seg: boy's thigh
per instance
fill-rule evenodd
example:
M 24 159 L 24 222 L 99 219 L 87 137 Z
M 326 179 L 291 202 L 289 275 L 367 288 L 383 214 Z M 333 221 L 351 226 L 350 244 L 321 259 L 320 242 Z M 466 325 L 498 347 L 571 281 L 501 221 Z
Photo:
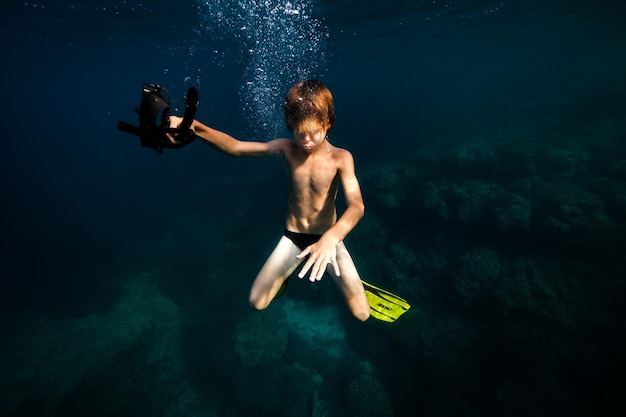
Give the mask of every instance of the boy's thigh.
M 327 269 L 328 273 L 332 276 L 339 287 L 346 295 L 353 295 L 364 292 L 364 288 L 361 282 L 361 279 L 353 260 L 350 255 L 344 243 L 340 242 L 337 246 L 337 262 L 339 266 L 340 274 L 339 278 L 335 275 L 332 266 L 329 265 Z
M 283 236 L 257 275 L 251 287 L 249 299 L 252 306 L 257 309 L 264 309 L 271 303 L 283 283 L 303 260 L 295 258 L 301 251 L 287 238 Z
M 266 261 L 262 268 L 258 273 L 255 281 L 265 282 L 269 282 L 277 280 L 282 281 L 291 274 L 302 261 L 301 259 L 297 259 L 296 257 L 301 251 L 294 243 L 283 235 L 277 245 Z

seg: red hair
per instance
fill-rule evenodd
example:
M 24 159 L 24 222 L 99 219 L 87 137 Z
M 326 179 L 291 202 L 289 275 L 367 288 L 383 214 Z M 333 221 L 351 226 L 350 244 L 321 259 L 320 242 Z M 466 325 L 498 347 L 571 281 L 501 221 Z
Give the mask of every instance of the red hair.
M 316 119 L 328 130 L 334 125 L 334 106 L 332 94 L 328 88 L 322 83 L 316 80 L 303 80 L 292 86 L 286 95 L 283 107 L 285 122 L 288 129 L 293 133 L 305 120 L 313 118 Z

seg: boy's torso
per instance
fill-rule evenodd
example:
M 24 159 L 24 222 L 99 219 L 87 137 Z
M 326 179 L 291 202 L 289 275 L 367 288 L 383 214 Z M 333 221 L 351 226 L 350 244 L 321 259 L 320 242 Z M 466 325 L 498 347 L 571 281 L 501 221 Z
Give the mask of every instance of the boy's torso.
M 340 180 L 339 167 L 339 152 L 346 152 L 327 143 L 323 147 L 312 154 L 308 154 L 301 150 L 293 141 L 293 146 L 289 146 L 285 156 L 290 181 L 289 185 L 288 208 L 286 223 L 287 229 L 296 232 L 322 234 L 332 226 L 336 220 L 335 200 Z

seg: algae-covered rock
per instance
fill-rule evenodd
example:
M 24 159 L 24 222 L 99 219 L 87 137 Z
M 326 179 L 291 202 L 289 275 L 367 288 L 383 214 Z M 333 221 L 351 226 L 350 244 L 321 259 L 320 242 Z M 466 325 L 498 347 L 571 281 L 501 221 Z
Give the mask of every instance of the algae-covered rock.
M 500 179 L 520 178 L 531 177 L 536 175 L 535 159 L 532 153 L 513 144 L 509 143 L 502 143 L 494 149 L 497 155 L 499 163 L 498 165 L 497 178 Z
M 494 251 L 485 247 L 480 247 L 470 251 L 461 257 L 453 273 L 453 289 L 456 297 L 464 304 L 468 306 L 473 306 L 483 299 L 491 295 L 496 287 L 498 282 L 501 269 L 501 263 L 499 255 Z
M 400 240 L 391 243 L 386 250 L 383 263 L 385 267 L 386 275 L 393 284 L 394 290 L 401 293 L 406 299 L 421 295 L 427 296 L 438 279 L 445 270 L 448 265 L 448 260 L 445 255 L 431 247 L 423 247 L 417 248 L 409 242 Z
M 527 234 L 529 230 L 531 221 L 531 204 L 530 200 L 516 193 L 508 191 L 500 185 L 483 181 L 472 180 L 442 185 L 429 182 L 424 185 L 421 213 L 425 221 L 438 226 L 458 224 L 467 229 L 480 230 L 503 235 L 510 234 Z
M 536 317 L 548 318 L 556 313 L 561 308 L 557 305 L 558 299 L 553 282 L 560 280 L 560 272 L 554 269 L 548 277 L 538 265 L 530 259 L 514 258 L 506 265 L 506 271 L 495 292 L 497 305 L 506 314 L 521 313 Z
M 372 191 L 369 195 L 383 208 L 387 210 L 398 210 L 405 204 L 412 191 L 408 185 L 414 181 L 417 175 L 416 169 L 410 166 L 401 164 L 390 164 L 374 169 L 367 181 Z
M 505 316 L 532 317 L 555 326 L 572 329 L 584 324 L 582 317 L 591 320 L 595 317 L 588 309 L 597 309 L 593 295 L 596 289 L 588 284 L 585 288 L 583 281 L 577 275 L 582 273 L 563 272 L 563 265 L 556 261 L 544 261 L 515 257 L 503 264 L 502 278 L 499 282 L 495 291 L 495 307 Z
M 187 366 L 180 349 L 181 326 L 182 318 L 177 305 L 159 291 L 149 273 L 127 282 L 125 295 L 108 314 L 94 314 L 78 318 L 29 318 L 30 324 L 14 334 L 5 347 L 0 365 L 0 387 L 14 387 L 9 391 L 2 389 L 0 393 L 0 415 L 18 415 L 27 408 L 32 415 L 125 415 L 131 412 L 144 415 L 153 415 L 156 411 L 167 416 L 192 415 L 191 411 L 201 406 L 196 390 L 187 379 Z
M 347 393 L 348 404 L 351 417 L 393 417 L 393 410 L 389 398 L 383 385 L 372 375 L 366 374 L 358 377 L 348 382 Z
M 496 184 L 478 181 L 467 181 L 460 184 L 455 184 L 448 187 L 448 206 L 455 207 L 454 215 L 457 221 L 465 228 L 486 230 L 500 234 L 517 233 L 527 233 L 530 226 L 531 212 L 531 206 L 530 201 L 520 195 L 508 192 L 502 187 Z
M 511 193 L 504 193 L 495 201 L 489 211 L 491 214 L 491 220 L 490 224 L 492 229 L 497 232 L 503 234 L 509 234 L 523 235 L 529 232 L 531 221 L 531 204 L 529 200 L 519 195 Z
M 591 157 L 586 149 L 579 144 L 574 143 L 565 148 L 559 147 L 552 148 L 541 154 L 543 158 L 542 163 L 542 170 L 545 175 L 553 175 L 574 174 L 586 170 L 589 164 Z
M 602 199 L 597 195 L 581 188 L 572 182 L 556 181 L 537 185 L 536 210 L 536 233 L 552 240 L 567 247 L 573 247 L 596 252 L 600 243 L 603 250 L 611 250 L 610 243 L 614 232 L 613 221 L 607 217 Z
M 626 178 L 626 159 L 620 159 L 611 162 L 605 166 L 601 167 L 600 171 L 602 174 L 619 181 L 624 181 Z
M 279 359 L 284 355 L 287 342 L 288 322 L 284 310 L 276 308 L 274 309 L 268 309 L 261 312 L 251 312 L 245 316 L 237 326 L 234 333 L 233 338 L 235 346 L 235 351 L 245 366 L 254 366 L 266 362 Z
M 330 417 L 331 415 L 329 409 L 328 403 L 321 397 L 318 391 L 315 391 L 312 400 L 312 404 L 311 417 Z
M 586 176 L 579 184 L 581 188 L 594 194 L 601 198 L 604 203 L 607 215 L 616 220 L 622 222 L 626 219 L 626 172 L 622 177 L 622 181 L 617 181 L 606 177 L 593 175 Z
M 457 221 L 464 227 L 469 228 L 489 224 L 488 214 L 492 207 L 492 203 L 504 193 L 504 189 L 497 185 L 480 181 L 466 181 L 459 184 L 454 184 L 447 187 L 447 192 L 448 206 L 454 208 L 454 214 Z
M 449 151 L 447 155 L 443 158 L 441 164 L 442 172 L 443 176 L 468 178 L 473 179 L 492 179 L 496 177 L 498 168 L 498 160 L 496 154 L 488 147 L 479 143 L 471 143 L 457 146 Z
M 424 214 L 427 220 L 431 221 L 437 224 L 445 224 L 449 219 L 450 215 L 449 210 L 445 201 L 442 197 L 442 194 L 437 186 L 431 182 L 425 183 L 423 194 L 423 204 Z

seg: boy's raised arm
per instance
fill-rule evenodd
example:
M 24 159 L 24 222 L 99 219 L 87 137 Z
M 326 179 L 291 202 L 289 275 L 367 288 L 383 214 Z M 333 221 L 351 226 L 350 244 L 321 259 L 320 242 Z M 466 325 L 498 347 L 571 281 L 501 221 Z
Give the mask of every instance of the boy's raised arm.
M 259 156 L 277 155 L 283 153 L 285 139 L 278 139 L 267 142 L 243 141 L 237 139 L 225 133 L 212 128 L 196 120 L 194 120 L 191 126 L 197 137 L 224 153 L 232 156 L 239 157 L 246 156 L 250 157 Z M 176 127 L 183 119 L 175 116 L 170 116 L 170 126 Z

